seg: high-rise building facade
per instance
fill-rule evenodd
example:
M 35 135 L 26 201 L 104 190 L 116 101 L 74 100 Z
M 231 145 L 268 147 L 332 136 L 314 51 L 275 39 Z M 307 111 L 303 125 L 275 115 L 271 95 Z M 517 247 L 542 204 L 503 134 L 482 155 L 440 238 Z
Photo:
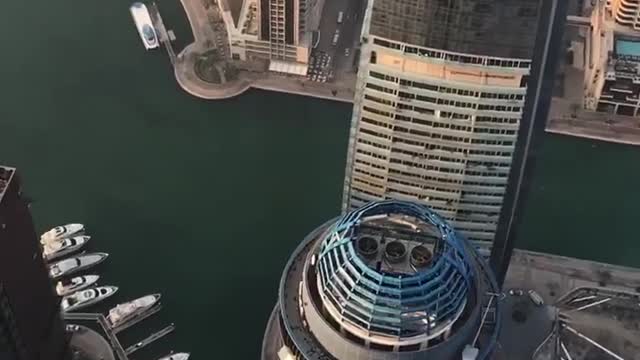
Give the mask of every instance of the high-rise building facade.
M 507 0 L 498 2 L 491 0 L 376 0 L 368 3 L 363 27 L 361 53 L 347 159 L 343 197 L 343 212 L 358 207 L 370 201 L 393 198 L 428 203 L 464 235 L 473 240 L 492 240 L 496 229 L 523 110 L 540 4 L 540 0 Z
M 60 313 L 59 300 L 55 295 L 42 255 L 26 200 L 22 197 L 21 184 L 15 169 L 0 166 L 0 249 L 0 323 L 0 359 L 19 360 L 62 360 L 67 352 L 67 341 Z

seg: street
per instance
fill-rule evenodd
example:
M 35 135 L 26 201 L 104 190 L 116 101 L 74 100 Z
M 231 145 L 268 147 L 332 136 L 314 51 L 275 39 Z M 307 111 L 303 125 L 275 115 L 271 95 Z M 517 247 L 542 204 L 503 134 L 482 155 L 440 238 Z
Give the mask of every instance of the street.
M 321 16 L 319 32 L 319 41 L 317 47 L 312 52 L 308 76 L 311 80 L 322 82 L 331 81 L 345 73 L 355 73 L 355 62 L 356 50 L 359 46 L 359 38 L 366 5 L 366 1 L 362 0 L 326 0 Z M 339 12 L 343 12 L 342 22 L 338 23 Z M 339 33 L 336 44 L 333 41 L 336 33 Z

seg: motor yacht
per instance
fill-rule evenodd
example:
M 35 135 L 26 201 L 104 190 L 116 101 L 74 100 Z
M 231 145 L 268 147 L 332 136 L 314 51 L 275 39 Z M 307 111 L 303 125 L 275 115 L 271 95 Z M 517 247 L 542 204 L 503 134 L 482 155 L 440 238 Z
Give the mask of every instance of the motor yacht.
M 76 236 L 69 238 L 63 239 L 56 241 L 48 242 L 44 245 L 43 250 L 43 257 L 48 261 L 70 254 L 77 251 L 86 244 L 89 240 L 91 236 Z
M 59 261 L 49 266 L 49 273 L 51 277 L 55 279 L 68 275 L 95 265 L 103 261 L 108 257 L 108 253 L 92 253 L 70 258 Z
M 100 277 L 99 275 L 85 275 L 72 278 L 68 280 L 62 280 L 57 283 L 56 287 L 56 291 L 59 296 L 65 296 L 86 288 L 96 283 Z
M 64 225 L 55 227 L 46 232 L 41 235 L 40 241 L 43 245 L 49 242 L 55 241 L 71 237 L 75 235 L 80 235 L 84 233 L 85 229 L 83 224 L 74 223 Z
M 107 319 L 111 327 L 116 327 L 122 324 L 128 320 L 144 312 L 157 304 L 161 296 L 160 294 L 152 294 L 136 299 L 132 301 L 120 304 L 110 310 Z
M 191 354 L 182 352 L 180 353 L 173 353 L 160 358 L 157 360 L 187 360 Z
M 111 296 L 117 292 L 118 288 L 114 286 L 103 286 L 90 289 L 82 290 L 62 298 L 61 307 L 64 312 L 70 312 L 99 302 Z

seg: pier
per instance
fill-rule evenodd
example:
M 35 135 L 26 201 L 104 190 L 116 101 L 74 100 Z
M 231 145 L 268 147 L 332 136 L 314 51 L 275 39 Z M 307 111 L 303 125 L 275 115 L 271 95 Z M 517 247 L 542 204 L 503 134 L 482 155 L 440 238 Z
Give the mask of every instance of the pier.
M 138 350 L 159 339 L 175 330 L 175 326 L 176 325 L 172 324 L 154 333 L 148 337 L 141 341 L 129 347 L 125 351 L 126 355 L 129 355 Z
M 118 359 L 121 360 L 129 360 L 125 351 L 118 339 L 116 335 L 111 329 L 106 319 L 102 314 L 96 313 L 64 313 L 64 320 L 75 320 L 94 321 L 98 323 L 101 327 Z
M 176 59 L 177 57 L 172 46 L 171 41 L 175 40 L 175 36 L 172 30 L 167 30 L 160 15 L 159 8 L 155 2 L 148 5 L 150 6 L 148 8 L 155 29 L 159 39 L 165 47 L 170 59 L 172 66 L 175 66 Z
M 117 336 L 118 333 L 130 327 L 155 314 L 161 310 L 162 306 L 159 303 L 148 310 L 126 321 L 113 329 L 105 316 L 99 313 L 65 313 L 64 316 L 65 321 L 92 321 L 97 323 L 101 328 L 107 341 L 108 341 L 118 360 L 129 360 L 128 355 L 140 349 L 172 332 L 175 328 L 174 323 L 152 334 L 143 340 L 125 349 L 120 342 Z

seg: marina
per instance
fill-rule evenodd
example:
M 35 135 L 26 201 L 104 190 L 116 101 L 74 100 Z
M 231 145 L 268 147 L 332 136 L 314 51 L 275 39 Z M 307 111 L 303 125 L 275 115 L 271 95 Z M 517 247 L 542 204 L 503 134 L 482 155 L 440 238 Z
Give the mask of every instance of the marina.
M 41 239 L 43 254 L 48 254 L 57 258 L 63 258 L 50 266 L 49 274 L 52 279 L 60 279 L 55 286 L 56 294 L 62 298 L 60 304 L 67 331 L 71 333 L 93 331 L 94 337 L 101 338 L 100 334 L 94 331 L 98 330 L 105 335 L 110 348 L 118 360 L 128 360 L 128 355 L 160 339 L 174 331 L 176 327 L 173 323 L 153 333 L 141 341 L 129 346 L 125 349 L 116 335 L 160 311 L 161 307 L 160 300 L 162 294 L 156 293 L 140 297 L 133 300 L 121 303 L 110 309 L 106 316 L 100 313 L 74 313 L 74 311 L 88 307 L 104 301 L 116 294 L 119 288 L 115 286 L 97 286 L 100 275 L 82 275 L 71 278 L 64 278 L 69 274 L 90 268 L 105 260 L 108 254 L 104 253 L 83 254 L 74 257 L 64 258 L 85 244 L 90 237 L 85 235 L 84 224 L 69 224 L 56 227 L 42 234 Z M 185 360 L 189 357 L 189 353 L 177 353 L 163 358 L 170 359 Z M 92 322 L 93 326 L 85 327 L 71 322 L 87 322 Z

